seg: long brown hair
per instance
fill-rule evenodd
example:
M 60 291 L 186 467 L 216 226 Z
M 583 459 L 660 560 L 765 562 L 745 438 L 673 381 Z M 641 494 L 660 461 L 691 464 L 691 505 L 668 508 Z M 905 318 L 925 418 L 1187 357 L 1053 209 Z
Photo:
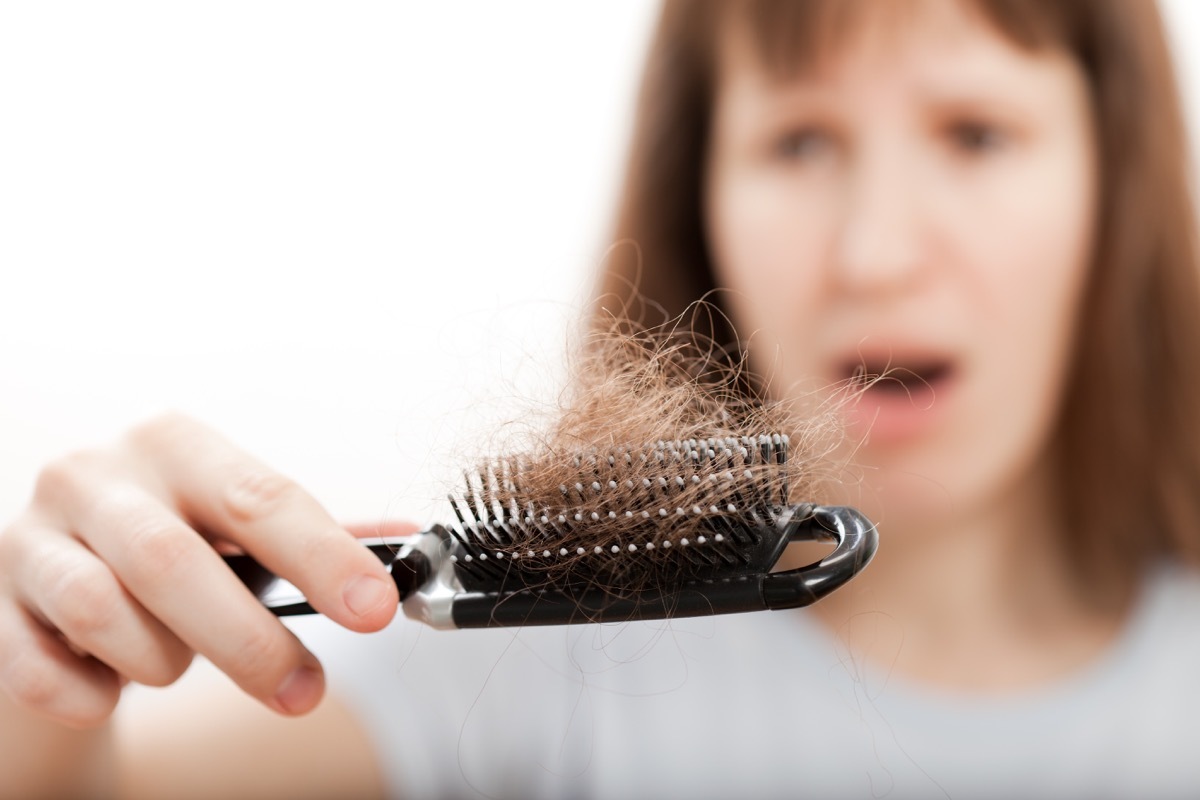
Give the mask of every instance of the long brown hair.
M 1076 58 L 1087 75 L 1094 112 L 1100 170 L 1097 234 L 1072 372 L 1064 395 L 1054 443 L 1063 474 L 1066 545 L 1077 555 L 1081 579 L 1095 586 L 1126 585 L 1148 561 L 1166 554 L 1200 562 L 1200 424 L 1193 417 L 1200 413 L 1200 281 L 1185 129 L 1160 15 L 1153 3 L 1136 0 L 969 0 L 969 4 L 1007 38 L 1025 49 L 1061 48 Z M 678 315 L 703 296 L 720 306 L 702 215 L 703 168 L 715 91 L 719 33 L 728 23 L 744 24 L 766 67 L 784 72 L 819 56 L 863 3 L 843 0 L 667 0 L 648 56 L 614 239 L 625 244 L 616 248 L 599 281 L 602 306 L 619 314 L 643 297 L 669 315 Z M 718 320 L 707 334 L 731 341 L 733 331 Z

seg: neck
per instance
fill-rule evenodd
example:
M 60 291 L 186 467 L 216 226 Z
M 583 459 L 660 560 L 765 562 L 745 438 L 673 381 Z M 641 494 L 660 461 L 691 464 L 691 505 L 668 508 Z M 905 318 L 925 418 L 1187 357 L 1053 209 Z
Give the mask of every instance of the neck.
M 875 560 L 854 582 L 814 607 L 814 614 L 851 648 L 850 652 L 917 680 L 958 689 L 997 690 L 1040 684 L 1070 674 L 1098 656 L 1117 634 L 1129 603 L 1119 604 L 1118 611 L 1094 609 L 1076 589 L 1074 572 L 1059 547 L 1061 520 L 1050 469 L 1039 470 L 999 500 L 944 518 L 936 524 L 881 523 L 881 545 Z

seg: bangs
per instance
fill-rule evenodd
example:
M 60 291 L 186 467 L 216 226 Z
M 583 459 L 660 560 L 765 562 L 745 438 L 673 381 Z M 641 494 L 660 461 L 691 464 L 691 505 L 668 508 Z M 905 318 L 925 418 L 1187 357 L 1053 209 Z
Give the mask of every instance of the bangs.
M 862 36 L 890 36 L 925 15 L 950 5 L 955 5 L 989 25 L 1004 37 L 1023 49 L 1032 50 L 1059 47 L 1079 53 L 1080 28 L 1088 15 L 1078 2 L 1047 2 L 1043 0 L 737 0 L 724 5 L 721 29 L 736 31 L 743 35 L 764 68 L 774 77 L 785 79 L 812 72 L 845 47 L 850 39 Z

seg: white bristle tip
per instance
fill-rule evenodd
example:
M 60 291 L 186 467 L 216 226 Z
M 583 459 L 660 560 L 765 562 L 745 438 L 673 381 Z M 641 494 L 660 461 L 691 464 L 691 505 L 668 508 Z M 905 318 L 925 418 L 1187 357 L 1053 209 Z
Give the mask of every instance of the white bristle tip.
M 715 535 L 714 540 L 717 542 L 724 542 L 724 535 L 719 533 Z
M 668 549 L 672 546 L 672 542 L 668 539 L 669 540 L 664 540 L 662 546 L 664 549 Z
M 615 554 L 616 553 L 618 553 L 620 549 L 618 545 L 615 545 L 611 546 L 611 552 Z
M 548 550 L 544 550 L 542 554 L 544 558 L 548 558 L 551 556 L 551 552 Z
M 687 546 L 690 544 L 689 539 L 683 537 L 680 541 L 681 546 Z
M 559 552 L 560 557 L 561 556 L 567 556 L 569 551 L 565 548 L 561 548 Z
M 581 547 L 578 547 L 576 551 L 578 555 L 584 555 L 586 552 L 585 548 Z
M 636 544 L 632 544 L 628 545 L 628 550 L 631 552 L 636 552 L 638 548 Z
M 602 553 L 603 551 L 602 547 L 598 546 L 595 546 L 593 550 L 594 553 L 598 555 Z
M 701 535 L 697 537 L 697 543 L 702 544 L 704 544 L 707 540 L 705 536 Z
M 593 521 L 597 521 L 600 519 L 600 515 L 596 512 L 592 512 L 590 515 L 591 520 Z

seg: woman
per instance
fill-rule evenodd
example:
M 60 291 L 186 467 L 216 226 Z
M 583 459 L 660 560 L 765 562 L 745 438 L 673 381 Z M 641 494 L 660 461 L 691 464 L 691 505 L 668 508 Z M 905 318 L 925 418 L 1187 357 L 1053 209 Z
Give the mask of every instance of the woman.
M 250 696 L 285 716 L 311 712 L 323 691 L 322 669 L 302 643 L 244 595 L 198 530 L 239 543 L 303 589 L 321 613 L 352 631 L 378 631 L 395 615 L 396 594 L 379 567 L 306 494 L 198 424 L 174 418 L 149 422 L 112 449 L 73 456 L 45 469 L 30 509 L 0 536 L 0 683 L 8 695 L 4 775 L 21 775 L 17 793 L 96 790 L 115 778 L 132 793 L 342 794 L 684 796 L 937 796 L 1187 796 L 1200 786 L 1191 754 L 1200 705 L 1192 680 L 1200 655 L 1191 627 L 1200 609 L 1200 584 L 1178 565 L 1192 561 L 1200 534 L 1200 433 L 1188 420 L 1199 392 L 1196 264 L 1180 115 L 1155 9 L 1134 3 L 790 3 L 668 3 L 653 50 L 617 234 L 638 250 L 606 274 L 605 293 L 624 297 L 631 282 L 672 313 L 715 288 L 768 390 L 795 399 L 862 374 L 882 375 L 850 410 L 845 497 L 879 521 L 884 545 L 867 574 L 811 611 L 652 626 L 420 637 L 402 625 L 374 652 L 333 633 L 322 653 L 344 696 L 291 723 L 229 698 L 176 707 L 169 698 L 110 738 L 103 734 L 124 680 L 168 685 L 200 651 Z M 56 776 L 40 766 L 69 752 L 75 772 Z

